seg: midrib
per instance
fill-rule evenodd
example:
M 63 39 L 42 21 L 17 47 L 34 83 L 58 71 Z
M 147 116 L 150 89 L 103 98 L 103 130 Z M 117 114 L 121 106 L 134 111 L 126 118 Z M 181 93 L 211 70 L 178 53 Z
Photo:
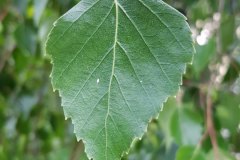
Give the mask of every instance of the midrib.
M 108 93 L 108 100 L 107 113 L 105 119 L 105 131 L 106 141 L 105 152 L 105 156 L 106 160 L 108 160 L 108 148 L 107 150 L 108 145 L 108 141 L 107 124 L 107 120 L 110 113 L 110 103 L 111 87 L 114 74 L 115 66 L 116 52 L 116 48 L 118 36 L 118 0 L 114 0 L 115 8 L 115 13 L 116 17 L 115 24 L 115 32 L 113 48 L 113 56 L 112 67 L 112 71 L 109 84 Z

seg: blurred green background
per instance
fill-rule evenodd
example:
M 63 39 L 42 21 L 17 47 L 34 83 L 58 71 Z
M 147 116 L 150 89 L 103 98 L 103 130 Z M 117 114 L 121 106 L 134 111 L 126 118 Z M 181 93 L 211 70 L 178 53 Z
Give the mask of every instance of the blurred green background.
M 187 16 L 192 31 L 196 49 L 195 58 L 192 65 L 188 65 L 188 69 L 183 79 L 183 86 L 176 97 L 171 97 L 165 105 L 158 119 L 152 121 L 148 127 L 148 131 L 141 140 L 136 140 L 128 155 L 123 156 L 123 160 L 226 160 L 240 160 L 240 79 L 239 75 L 240 69 L 240 0 L 167 0 L 165 1 Z M 78 2 L 80 0 L 0 0 L 0 160 L 82 160 L 86 159 L 82 142 L 77 142 L 73 132 L 73 127 L 70 120 L 65 120 L 58 93 L 53 92 L 49 76 L 51 69 L 50 59 L 45 54 L 45 43 L 54 21 Z

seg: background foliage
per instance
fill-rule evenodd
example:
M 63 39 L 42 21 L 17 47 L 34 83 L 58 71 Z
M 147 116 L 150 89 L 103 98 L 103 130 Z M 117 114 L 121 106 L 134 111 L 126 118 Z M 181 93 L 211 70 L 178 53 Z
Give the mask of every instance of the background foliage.
M 240 159 L 240 80 L 239 76 L 240 66 L 240 0 L 165 0 L 171 5 L 187 16 L 192 30 L 195 42 L 196 52 L 193 64 L 188 66 L 188 70 L 183 80 L 183 85 L 177 96 L 169 99 L 157 120 L 153 120 L 149 126 L 148 131 L 141 140 L 134 142 L 134 146 L 123 159 L 136 160 L 189 160 L 218 159 L 229 160 Z M 45 56 L 45 41 L 54 21 L 80 0 L 0 0 L 0 7 L 0 160 L 29 160 L 34 159 L 38 160 L 47 159 L 51 160 L 86 159 L 84 152 L 84 147 L 81 141 L 77 143 L 73 131 L 73 127 L 70 121 L 65 121 L 58 94 L 53 92 L 49 77 L 51 68 L 49 57 Z

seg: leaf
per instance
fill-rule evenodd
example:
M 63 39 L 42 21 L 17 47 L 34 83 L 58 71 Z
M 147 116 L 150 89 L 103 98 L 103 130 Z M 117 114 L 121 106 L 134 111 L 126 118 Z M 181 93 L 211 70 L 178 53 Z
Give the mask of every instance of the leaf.
M 13 0 L 13 6 L 17 8 L 16 9 L 22 14 L 25 14 L 27 9 L 28 1 L 29 0 L 23 0 L 21 1 L 17 0 Z M 5 4 L 7 3 L 6 1 Z
M 202 134 L 203 128 L 201 124 L 203 120 L 200 118 L 202 118 L 198 112 L 194 111 L 193 108 L 194 107 L 193 104 L 185 104 L 182 106 L 178 106 L 178 108 L 175 112 L 171 118 L 172 118 L 171 123 L 171 131 L 172 135 L 177 143 L 177 144 L 182 145 L 197 145 L 199 142 L 202 136 Z
M 188 14 L 191 19 L 196 21 L 200 19 L 205 19 L 209 17 L 213 12 L 213 6 L 210 2 L 209 0 L 203 0 L 199 1 L 194 1 L 193 6 L 192 4 L 191 9 L 188 10 Z
M 19 47 L 22 51 L 22 52 L 30 54 L 35 54 L 35 53 L 37 49 L 37 39 L 36 34 L 31 26 L 25 25 L 19 25 L 16 30 L 15 33 L 15 39 L 17 43 L 19 46 Z
M 177 107 L 178 107 L 176 103 L 176 99 L 174 97 L 171 97 L 167 99 L 169 100 L 164 104 L 164 109 L 161 113 L 161 115 L 158 119 L 160 127 L 161 125 L 161 130 L 164 134 L 165 135 L 164 140 L 166 144 L 166 148 L 170 148 L 173 142 L 173 138 L 171 134 L 171 126 L 170 128 L 172 118 L 174 113 L 176 112 Z
M 221 48 L 222 52 L 225 52 L 229 50 L 230 47 L 231 49 L 231 45 L 233 45 L 235 34 L 235 19 L 232 15 L 224 14 L 223 15 L 221 21 L 220 30 L 221 44 Z
M 44 0 L 38 1 L 40 0 L 34 0 L 34 7 L 35 7 L 34 11 L 35 9 L 34 14 L 34 20 L 35 24 L 39 24 L 39 22 L 44 11 L 44 10 L 46 7 L 48 0 Z
M 232 92 L 237 95 L 240 95 L 240 76 L 239 76 L 232 85 L 231 88 Z M 240 103 L 239 102 L 239 104 L 240 104 Z
M 191 61 L 193 52 L 193 46 L 189 27 L 186 22 L 186 18 L 177 11 L 160 0 L 83 0 L 60 18 L 56 22 L 49 36 L 46 49 L 48 54 L 52 57 L 53 69 L 51 76 L 54 89 L 59 90 L 66 118 L 71 118 L 74 125 L 74 131 L 78 139 L 83 139 L 88 157 L 97 160 L 111 160 L 120 159 L 123 152 L 128 150 L 133 139 L 142 136 L 147 127 L 148 122 L 154 117 L 157 117 L 162 105 L 170 95 L 175 95 L 181 83 L 182 74 L 185 72 L 186 64 Z
M 214 56 L 216 52 L 216 43 L 214 39 L 210 39 L 208 43 L 205 45 L 201 46 L 196 44 L 195 49 L 196 47 L 196 54 L 193 56 L 195 57 L 192 65 L 193 72 L 196 77 L 199 77 L 201 73 L 208 65 L 211 60 Z
M 226 92 L 221 92 L 218 99 L 219 99 L 218 105 L 216 108 L 216 115 L 218 118 L 222 128 L 224 128 L 229 129 L 232 134 L 238 131 L 237 127 L 238 128 L 240 121 L 239 117 L 240 113 L 240 107 L 239 109 L 240 100 L 238 96 L 235 96 L 231 93 L 229 93 L 225 91 Z
M 201 160 L 206 159 L 206 155 L 204 153 L 200 148 L 196 148 L 189 146 L 183 146 L 180 148 L 179 149 L 177 153 L 176 160 Z

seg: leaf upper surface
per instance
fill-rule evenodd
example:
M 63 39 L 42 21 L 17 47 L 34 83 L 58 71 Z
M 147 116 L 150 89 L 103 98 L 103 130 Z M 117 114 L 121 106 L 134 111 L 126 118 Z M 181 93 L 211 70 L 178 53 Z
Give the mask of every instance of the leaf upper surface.
M 84 141 L 86 150 L 88 157 L 97 160 L 112 160 L 119 159 L 124 151 L 127 151 L 134 138 L 141 137 L 144 132 L 150 119 L 157 116 L 163 104 L 170 95 L 176 94 L 180 84 L 182 75 L 185 71 L 186 63 L 191 62 L 193 50 L 192 40 L 189 27 L 184 16 L 177 11 L 160 0 L 82 0 L 78 4 L 57 20 L 49 36 L 46 49 L 48 54 L 52 56 L 53 70 L 51 76 L 54 89 L 58 90 L 62 99 L 62 104 L 66 118 L 71 118 L 74 125 L 74 131 L 78 139 Z

